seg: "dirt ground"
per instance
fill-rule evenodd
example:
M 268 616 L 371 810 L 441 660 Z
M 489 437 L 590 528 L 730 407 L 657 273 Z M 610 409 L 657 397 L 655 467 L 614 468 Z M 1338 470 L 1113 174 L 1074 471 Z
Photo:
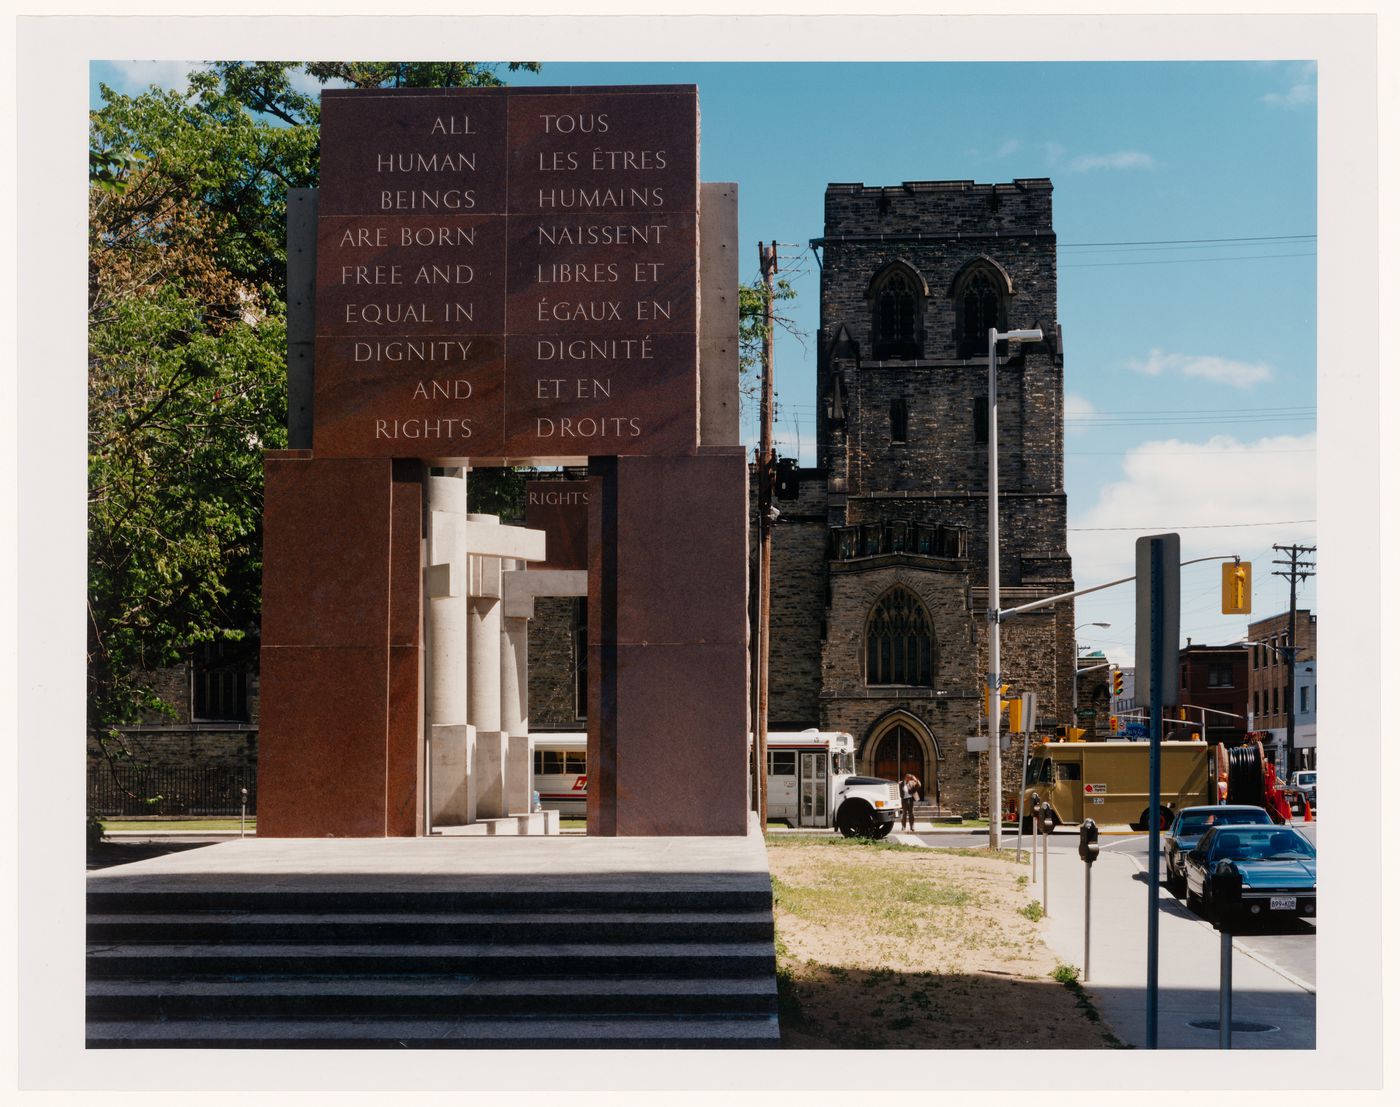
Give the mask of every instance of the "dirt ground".
M 1054 979 L 1059 962 L 1038 936 L 1039 903 L 1026 881 L 1028 866 L 1015 864 L 1013 851 L 994 858 L 983 851 L 932 850 L 853 840 L 776 835 L 768 838 L 779 955 L 780 1022 L 784 1048 L 1016 1048 L 1112 1048 L 1121 1045 L 1074 984 Z

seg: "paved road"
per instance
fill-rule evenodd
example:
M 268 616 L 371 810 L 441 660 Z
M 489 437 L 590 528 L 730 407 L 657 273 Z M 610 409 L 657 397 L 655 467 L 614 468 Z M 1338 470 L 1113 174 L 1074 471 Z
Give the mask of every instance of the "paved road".
M 1316 926 L 1314 920 L 1278 919 L 1243 923 L 1236 935 L 1236 948 L 1272 967 L 1282 970 L 1310 990 L 1316 990 Z M 1127 855 L 1137 863 L 1137 879 L 1146 879 L 1148 835 L 1144 834 L 1104 834 L 1100 840 L 1102 849 Z M 960 832 L 946 830 L 913 835 L 924 845 L 936 847 L 986 847 L 987 830 Z M 1056 854 L 1077 851 L 1078 837 L 1075 828 L 1064 827 L 1049 836 L 1049 849 Z M 1299 822 L 1293 825 L 1315 844 L 1317 822 Z M 1003 848 L 1016 848 L 1017 836 L 1013 831 L 1003 834 Z M 1182 899 L 1176 901 L 1183 915 L 1190 915 Z M 1029 851 L 1033 836 L 1025 835 L 1023 845 Z
M 1312 990 L 1316 989 L 1316 929 L 1315 920 L 1289 919 L 1243 923 L 1236 933 L 1235 948 L 1284 971 Z M 1148 858 L 1148 836 L 1143 834 L 1101 841 L 1103 849 L 1127 854 L 1135 859 L 1144 877 Z M 1077 849 L 1077 836 L 1061 832 L 1051 836 L 1052 849 L 1061 846 L 1057 839 L 1063 836 L 1068 847 Z M 1316 842 L 1316 822 L 1300 823 L 1294 826 L 1311 841 Z M 1184 899 L 1177 899 L 1184 911 Z

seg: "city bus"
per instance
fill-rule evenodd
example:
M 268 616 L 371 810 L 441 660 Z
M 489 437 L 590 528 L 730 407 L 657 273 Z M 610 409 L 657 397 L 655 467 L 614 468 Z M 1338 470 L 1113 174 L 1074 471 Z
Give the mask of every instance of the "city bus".
M 846 732 L 809 731 L 768 733 L 768 818 L 797 827 L 835 827 L 847 836 L 883 837 L 888 834 L 899 814 L 899 796 L 896 782 L 855 775 L 854 738 Z M 562 816 L 585 817 L 587 806 L 587 735 L 583 732 L 543 732 L 530 735 L 533 781 L 542 809 L 559 811 Z

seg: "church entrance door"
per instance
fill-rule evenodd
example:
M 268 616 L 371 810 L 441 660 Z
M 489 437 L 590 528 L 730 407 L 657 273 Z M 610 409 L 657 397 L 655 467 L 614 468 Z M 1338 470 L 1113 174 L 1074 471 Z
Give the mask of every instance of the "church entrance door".
M 894 780 L 901 779 L 905 773 L 912 772 L 931 793 L 932 785 L 925 773 L 924 746 L 909 728 L 901 724 L 897 724 L 885 732 L 879 739 L 871 761 L 873 774 L 878 777 Z

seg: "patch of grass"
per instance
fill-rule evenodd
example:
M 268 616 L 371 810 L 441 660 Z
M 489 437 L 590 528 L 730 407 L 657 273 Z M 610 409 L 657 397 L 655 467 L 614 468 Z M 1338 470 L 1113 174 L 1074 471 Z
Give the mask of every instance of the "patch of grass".
M 850 850 L 869 850 L 916 853 L 929 853 L 928 849 L 887 840 L 856 838 L 848 839 L 834 833 L 830 836 L 788 834 L 766 835 L 765 840 L 767 848 L 810 848 L 817 847 Z
M 1044 910 L 1040 901 L 1032 900 L 1027 903 L 1027 905 L 1019 909 L 1018 913 L 1023 916 L 1032 921 L 1038 921 L 1044 917 Z M 1066 966 L 1061 966 L 1055 971 L 1057 972 Z M 1056 979 L 1060 979 L 1057 975 Z
M 1075 997 L 1076 1007 L 1090 1023 L 1102 1024 L 1102 1017 L 1079 982 L 1080 970 L 1075 966 L 1061 963 L 1051 974 L 1052 978 L 1066 987 Z M 1105 1027 L 1102 1033 L 1105 1043 L 1114 1048 L 1132 1048 Z
M 1017 887 L 1023 889 L 1028 886 L 1029 877 L 1025 875 L 1021 875 L 1016 878 Z

